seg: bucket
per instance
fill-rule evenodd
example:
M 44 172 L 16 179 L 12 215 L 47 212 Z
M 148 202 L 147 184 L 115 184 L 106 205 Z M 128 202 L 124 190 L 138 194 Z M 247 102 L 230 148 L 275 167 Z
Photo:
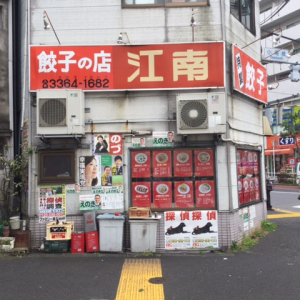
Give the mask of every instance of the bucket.
M 16 229 L 20 229 L 20 217 L 19 219 L 15 219 L 15 217 L 11 217 L 9 222 L 10 222 L 11 229 L 16 230 Z

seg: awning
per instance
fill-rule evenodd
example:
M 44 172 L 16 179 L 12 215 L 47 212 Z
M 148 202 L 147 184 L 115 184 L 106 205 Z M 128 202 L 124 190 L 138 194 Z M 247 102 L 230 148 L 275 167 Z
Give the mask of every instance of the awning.
M 273 155 L 273 151 L 275 155 L 291 154 L 292 156 L 294 153 L 294 149 L 278 149 L 274 150 L 265 150 L 265 155 Z
M 271 128 L 270 125 L 268 118 L 265 116 L 263 116 L 263 135 L 266 136 L 273 136 L 273 133 Z

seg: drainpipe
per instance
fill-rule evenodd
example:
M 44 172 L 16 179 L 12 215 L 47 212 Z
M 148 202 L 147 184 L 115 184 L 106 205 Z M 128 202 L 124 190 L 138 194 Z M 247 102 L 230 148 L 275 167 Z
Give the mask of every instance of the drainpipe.
M 226 147 L 227 162 L 228 178 L 228 183 L 229 189 L 228 187 L 229 201 L 229 211 L 231 212 L 233 211 L 232 198 L 232 177 L 231 168 L 230 147 L 230 143 L 227 142 L 225 147 Z M 227 109 L 226 116 L 226 126 L 227 126 L 225 135 L 227 140 L 228 139 L 230 138 L 228 132 L 229 132 L 228 119 L 229 112 L 228 105 L 228 88 L 226 74 L 227 74 L 226 69 L 227 64 L 226 57 L 225 58 L 225 105 Z M 225 51 L 225 55 L 226 53 L 226 38 L 225 17 L 225 1 L 220 1 L 221 21 L 222 40 L 224 41 Z

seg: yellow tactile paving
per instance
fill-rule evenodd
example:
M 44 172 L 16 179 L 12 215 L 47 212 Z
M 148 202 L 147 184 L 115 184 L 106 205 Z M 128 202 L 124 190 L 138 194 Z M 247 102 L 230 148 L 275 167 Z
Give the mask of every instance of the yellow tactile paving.
M 299 213 L 288 211 L 277 209 L 273 209 L 277 212 L 282 213 L 280 214 L 276 214 L 268 215 L 267 218 L 270 219 L 288 218 L 291 218 L 300 217 L 300 213 Z
M 162 277 L 161 263 L 160 259 L 126 259 L 123 265 L 117 293 L 115 300 L 165 300 L 164 295 L 163 284 L 152 284 L 147 281 L 152 278 Z

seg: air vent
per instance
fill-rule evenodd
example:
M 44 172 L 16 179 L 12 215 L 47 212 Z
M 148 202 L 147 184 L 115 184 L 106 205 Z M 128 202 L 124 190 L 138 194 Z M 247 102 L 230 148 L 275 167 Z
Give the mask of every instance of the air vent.
M 207 128 L 208 121 L 207 120 L 208 115 L 207 110 L 207 101 L 205 100 L 181 100 L 179 101 L 180 123 L 180 129 L 201 128 Z
M 39 99 L 39 107 L 40 111 L 39 126 L 42 127 L 64 126 L 66 125 L 66 99 L 64 98 L 60 98 L 56 99 Z

